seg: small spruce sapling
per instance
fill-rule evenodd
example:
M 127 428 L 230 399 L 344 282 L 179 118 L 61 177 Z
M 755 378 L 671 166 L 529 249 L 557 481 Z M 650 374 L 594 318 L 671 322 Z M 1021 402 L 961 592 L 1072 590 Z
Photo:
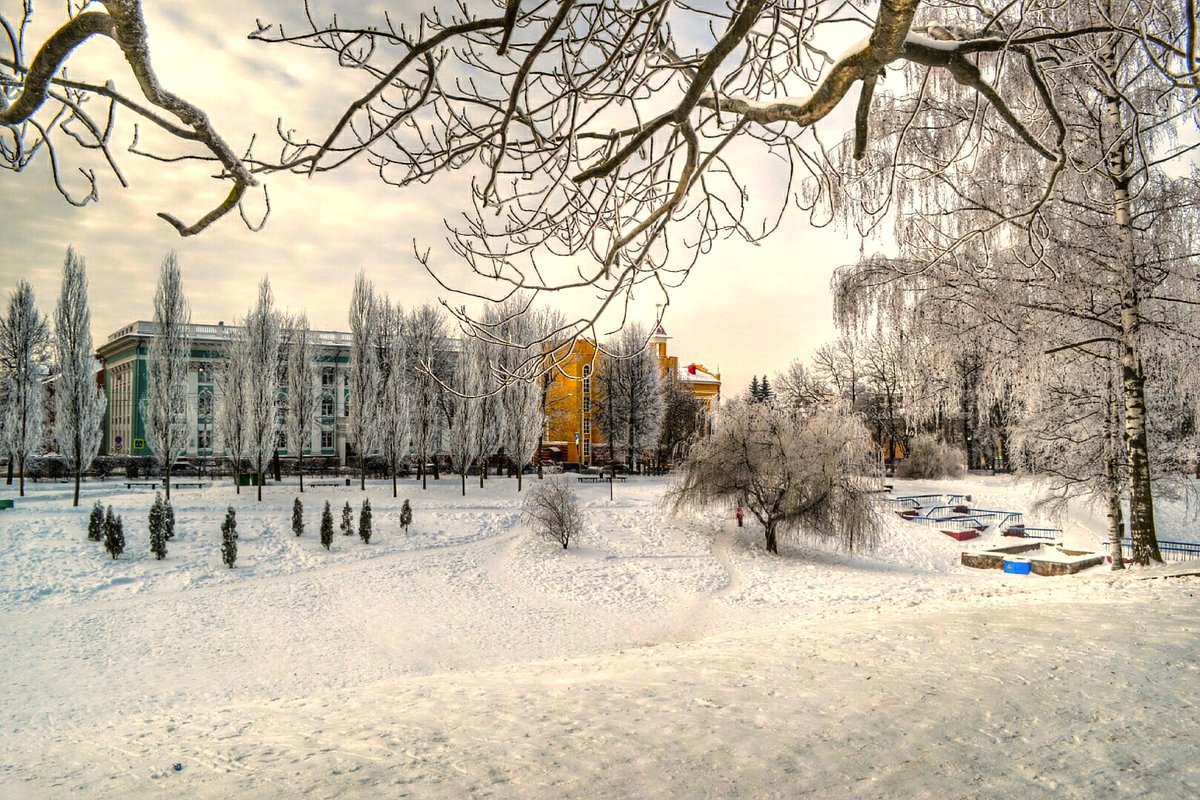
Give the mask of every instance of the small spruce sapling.
M 359 523 L 359 534 L 364 544 L 369 544 L 372 533 L 372 514 L 369 499 L 364 499 L 360 514 Z
M 169 500 L 165 500 L 163 506 L 163 519 L 164 523 L 163 527 L 165 540 L 170 540 L 174 538 L 175 532 L 175 516 L 172 504 Z
M 237 551 L 236 512 L 233 506 L 228 506 L 225 519 L 221 526 L 222 538 L 222 558 L 227 567 L 233 568 L 237 557 Z
M 156 492 L 156 497 L 149 513 L 149 536 L 150 548 L 156 559 L 161 561 L 167 555 L 164 505 L 160 494 Z
M 413 520 L 413 516 L 412 509 L 408 500 L 406 498 L 402 505 L 400 516 L 400 522 L 406 533 Z
M 113 560 L 117 559 L 124 549 L 125 545 L 125 539 L 122 518 L 118 515 L 114 515 L 111 504 L 107 510 L 104 523 L 104 543 L 105 549 L 111 556 Z
M 320 534 L 321 544 L 329 551 L 333 537 L 333 517 L 329 501 L 326 502 L 322 516 Z
M 351 536 L 354 534 L 353 521 L 353 509 L 347 500 L 342 511 L 340 530 L 344 536 Z
M 294 501 L 292 513 L 292 530 L 296 536 L 301 536 L 304 531 L 303 506 L 300 498 L 296 497 Z
M 87 539 L 91 541 L 102 541 L 104 530 L 104 510 L 99 500 L 97 500 L 92 508 L 89 518 Z

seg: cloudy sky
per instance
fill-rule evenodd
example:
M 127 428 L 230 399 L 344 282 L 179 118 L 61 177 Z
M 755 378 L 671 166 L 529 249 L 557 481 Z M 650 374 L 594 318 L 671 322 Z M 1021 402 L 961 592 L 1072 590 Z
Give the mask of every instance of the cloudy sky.
M 249 308 L 258 279 L 269 275 L 279 305 L 294 311 L 306 310 L 314 327 L 344 330 L 353 276 L 363 269 L 376 286 L 407 307 L 447 296 L 413 257 L 413 241 L 436 248 L 442 241 L 442 220 L 468 201 L 453 181 L 403 191 L 382 185 L 366 163 L 313 179 L 278 175 L 268 179 L 271 214 L 264 231 L 253 233 L 233 214 L 199 236 L 183 239 L 154 214 L 167 210 L 189 223 L 219 202 L 228 186 L 209 180 L 205 167 L 158 163 L 121 151 L 133 134 L 127 123 L 114 137 L 128 189 L 97 167 L 101 201 L 76 209 L 55 193 L 44 156 L 22 174 L 0 173 L 0 283 L 9 290 L 21 276 L 30 279 L 43 309 L 52 313 L 66 247 L 73 244 L 88 263 L 96 344 L 124 323 L 152 317 L 152 297 L 159 264 L 168 249 L 178 252 L 194 322 L 236 321 Z M 829 281 L 833 268 L 855 257 L 859 246 L 838 229 L 811 230 L 803 214 L 796 213 L 761 247 L 729 242 L 703 257 L 685 285 L 673 292 L 664 325 L 673 338 L 671 349 L 684 363 L 697 362 L 722 372 L 728 397 L 746 387 L 754 374 L 773 374 L 835 336 L 830 319 Z M 257 152 L 270 153 L 277 118 L 313 136 L 327 131 L 357 87 L 322 53 L 247 41 L 256 19 L 274 23 L 296 12 L 292 0 L 243 0 L 200 3 L 160 0 L 145 4 L 156 71 L 165 87 L 201 105 L 236 151 L 245 150 L 252 134 L 258 134 Z M 69 62 L 71 77 L 101 82 L 111 77 L 130 96 L 138 92 L 112 41 L 94 38 Z M 62 3 L 42 2 L 34 34 L 61 23 Z M 82 187 L 73 153 L 64 152 L 61 169 L 69 186 Z M 16 20 L 17 0 L 0 0 L 0 10 Z M 350 4 L 369 18 L 377 4 Z M 261 194 L 246 204 L 251 211 L 263 208 Z M 655 308 L 639 309 L 648 323 Z

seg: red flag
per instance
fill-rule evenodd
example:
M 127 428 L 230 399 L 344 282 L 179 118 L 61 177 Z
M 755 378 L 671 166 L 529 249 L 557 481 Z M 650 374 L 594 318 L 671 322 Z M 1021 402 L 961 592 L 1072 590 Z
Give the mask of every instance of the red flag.
M 696 375 L 697 370 L 696 365 L 692 364 L 687 367 L 689 375 Z

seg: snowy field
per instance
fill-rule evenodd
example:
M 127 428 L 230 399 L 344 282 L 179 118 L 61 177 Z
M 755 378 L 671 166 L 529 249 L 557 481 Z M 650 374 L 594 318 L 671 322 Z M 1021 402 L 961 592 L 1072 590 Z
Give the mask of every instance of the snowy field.
M 150 554 L 145 520 L 154 492 L 92 482 L 77 510 L 65 484 L 37 484 L 0 518 L 0 798 L 115 797 L 447 797 L 1193 798 L 1200 795 L 1199 578 L 1149 578 L 1153 570 L 1115 576 L 1104 567 L 1060 579 L 961 568 L 962 543 L 888 515 L 883 548 L 869 558 L 787 544 L 778 558 L 763 553 L 761 529 L 736 529 L 730 514 L 674 517 L 661 510 L 663 479 L 631 479 L 609 500 L 607 485 L 578 486 L 588 527 L 569 551 L 536 538 L 521 524 L 515 482 L 497 478 L 461 497 L 457 479 L 422 490 L 410 479 L 393 500 L 389 483 L 369 486 L 376 531 L 370 544 L 336 533 L 331 553 L 318 544 L 319 510 L 362 501 L 357 487 L 310 488 L 305 494 L 307 532 L 299 539 L 289 530 L 294 487 L 268 485 L 263 504 L 227 485 L 174 491 L 177 533 L 163 562 Z M 1028 510 L 1029 490 L 996 477 L 896 486 L 898 492 L 957 491 L 974 494 L 974 506 Z M 87 513 L 97 497 L 125 517 L 127 550 L 116 563 L 85 537 Z M 1029 515 L 1026 525 L 1061 524 L 1067 543 L 1095 548 L 1104 537 L 1102 517 L 1084 508 L 1059 521 Z M 1159 512 L 1161 538 L 1194 539 L 1198 524 L 1182 503 L 1164 503 Z M 239 558 L 233 571 L 221 564 L 219 525 L 229 504 L 238 509 Z M 408 534 L 396 521 L 406 496 L 416 517 Z

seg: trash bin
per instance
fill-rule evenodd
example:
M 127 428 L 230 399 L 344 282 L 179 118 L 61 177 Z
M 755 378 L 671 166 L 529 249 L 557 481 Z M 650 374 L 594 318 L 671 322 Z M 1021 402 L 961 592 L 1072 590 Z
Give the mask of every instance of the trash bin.
M 1003 562 L 1003 572 L 1011 574 L 1024 575 L 1030 574 L 1031 570 L 1031 564 L 1029 559 L 1023 558 L 1006 558 Z

